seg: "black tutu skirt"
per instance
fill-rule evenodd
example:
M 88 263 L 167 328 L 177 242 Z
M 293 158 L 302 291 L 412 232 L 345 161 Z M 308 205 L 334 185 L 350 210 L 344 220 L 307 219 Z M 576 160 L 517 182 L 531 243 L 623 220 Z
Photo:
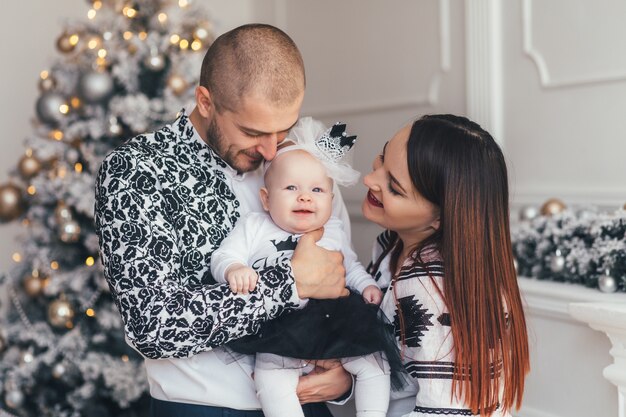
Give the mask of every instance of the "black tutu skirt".
M 364 356 L 378 352 L 383 352 L 390 366 L 392 379 L 392 387 L 399 390 L 404 384 L 404 370 L 393 327 L 382 313 L 377 305 L 365 303 L 361 295 L 351 292 L 349 296 L 330 300 L 311 299 L 303 309 L 285 314 L 262 325 L 258 334 L 241 338 L 226 345 L 233 351 L 244 354 L 269 353 L 285 357 L 307 360 L 339 359 Z

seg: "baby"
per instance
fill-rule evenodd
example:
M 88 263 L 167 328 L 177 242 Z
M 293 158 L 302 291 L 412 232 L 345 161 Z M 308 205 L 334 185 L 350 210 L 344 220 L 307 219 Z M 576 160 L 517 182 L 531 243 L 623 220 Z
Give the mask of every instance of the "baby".
M 387 411 L 390 388 L 389 365 L 378 352 L 398 350 L 392 336 L 386 345 L 379 333 L 385 326 L 377 317 L 377 305 L 381 302 L 382 293 L 375 281 L 358 261 L 338 218 L 331 216 L 334 180 L 342 185 L 355 181 L 359 174 L 340 160 L 353 144 L 356 137 L 346 137 L 344 125 L 336 125 L 320 136 L 312 134 L 320 128 L 309 118 L 300 122 L 312 127 L 298 143 L 281 147 L 265 172 L 265 186 L 260 191 L 262 206 L 267 213 L 251 213 L 239 222 L 212 257 L 211 268 L 214 278 L 219 282 L 227 282 L 234 293 L 245 293 L 254 291 L 258 277 L 256 271 L 291 256 L 299 238 L 302 234 L 324 227 L 324 235 L 317 244 L 327 249 L 343 252 L 347 287 L 363 295 L 361 299 L 357 294 L 337 300 L 310 300 L 305 308 L 268 324 L 269 328 L 261 329 L 260 335 L 234 342 L 229 346 L 240 353 L 256 353 L 255 384 L 264 413 L 268 417 L 291 417 L 303 415 L 296 393 L 298 378 L 314 369 L 314 360 L 340 358 L 345 369 L 356 377 L 355 389 L 357 416 L 384 417 Z

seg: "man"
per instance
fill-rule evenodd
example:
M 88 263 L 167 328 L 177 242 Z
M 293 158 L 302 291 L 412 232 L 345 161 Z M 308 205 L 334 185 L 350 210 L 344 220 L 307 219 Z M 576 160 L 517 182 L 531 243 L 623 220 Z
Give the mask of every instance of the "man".
M 240 410 L 258 410 L 260 406 L 256 397 L 249 363 L 229 360 L 211 349 L 258 330 L 260 324 L 297 307 L 307 298 L 334 298 L 346 294 L 341 254 L 322 250 L 314 243 L 322 234 L 303 236 L 291 260 L 260 271 L 257 289 L 247 296 L 234 295 L 226 285 L 217 285 L 210 273 L 210 256 L 241 216 L 248 212 L 261 210 L 258 192 L 262 179 L 259 164 L 274 157 L 278 145 L 297 121 L 304 93 L 305 81 L 303 62 L 297 47 L 285 33 L 269 25 L 245 25 L 220 36 L 209 49 L 202 64 L 200 85 L 196 90 L 196 107 L 188 117 L 183 113 L 174 123 L 155 132 L 134 138 L 110 154 L 102 164 L 96 183 L 96 230 L 99 236 L 105 274 L 122 317 L 127 339 L 145 358 L 152 399 L 152 415 L 220 415 L 226 409 L 229 415 L 263 416 L 260 411 L 244 413 Z M 298 387 L 301 401 L 307 403 L 331 400 L 349 389 L 350 379 L 340 367 L 309 377 Z M 330 416 L 324 404 L 312 404 L 306 409 L 307 415 Z M 335 214 L 346 219 L 346 211 L 341 198 L 336 198 Z

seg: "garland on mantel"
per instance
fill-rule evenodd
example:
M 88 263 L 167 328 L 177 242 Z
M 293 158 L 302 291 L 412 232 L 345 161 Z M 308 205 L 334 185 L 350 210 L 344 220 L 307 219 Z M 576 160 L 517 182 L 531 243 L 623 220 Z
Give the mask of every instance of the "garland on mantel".
M 626 210 L 620 209 L 613 213 L 600 212 L 594 209 L 568 210 L 563 203 L 557 200 L 550 200 L 542 206 L 541 211 L 531 206 L 525 207 L 520 213 L 521 221 L 513 227 L 512 233 L 513 247 L 518 275 L 546 280 L 579 284 L 605 292 L 626 292 Z

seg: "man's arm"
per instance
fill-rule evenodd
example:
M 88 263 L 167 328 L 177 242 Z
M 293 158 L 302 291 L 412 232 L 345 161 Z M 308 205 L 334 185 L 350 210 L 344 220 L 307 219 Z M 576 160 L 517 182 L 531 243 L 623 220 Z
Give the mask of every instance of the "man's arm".
M 272 319 L 285 310 L 296 307 L 300 302 L 296 292 L 290 265 L 287 261 L 261 273 L 282 279 L 271 280 L 271 284 L 259 283 L 256 291 L 246 296 L 233 294 L 226 284 L 185 286 L 184 270 L 174 234 L 175 228 L 167 223 L 167 218 L 160 207 L 159 182 L 153 169 L 145 159 L 129 146 L 108 156 L 101 166 L 96 183 L 95 222 L 101 248 L 101 257 L 112 294 L 122 317 L 127 338 L 141 354 L 149 358 L 186 357 L 249 334 L 255 333 L 262 322 Z

